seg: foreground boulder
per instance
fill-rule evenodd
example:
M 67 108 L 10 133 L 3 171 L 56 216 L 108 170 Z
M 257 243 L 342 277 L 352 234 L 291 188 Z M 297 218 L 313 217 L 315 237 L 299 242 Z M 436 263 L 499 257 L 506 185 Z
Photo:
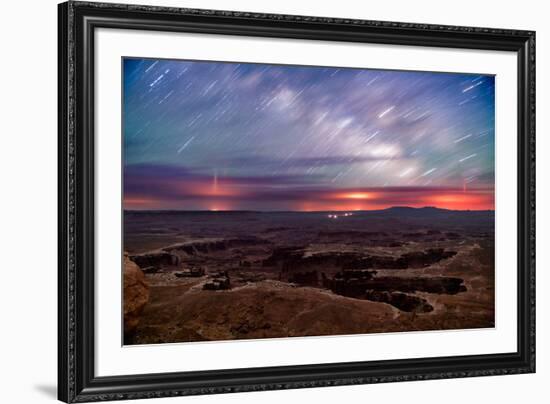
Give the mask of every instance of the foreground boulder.
M 123 291 L 124 305 L 124 334 L 131 334 L 136 328 L 139 322 L 139 318 L 149 298 L 149 289 L 145 279 L 145 276 L 137 264 L 130 260 L 127 253 L 125 253 L 124 260 L 124 287 Z

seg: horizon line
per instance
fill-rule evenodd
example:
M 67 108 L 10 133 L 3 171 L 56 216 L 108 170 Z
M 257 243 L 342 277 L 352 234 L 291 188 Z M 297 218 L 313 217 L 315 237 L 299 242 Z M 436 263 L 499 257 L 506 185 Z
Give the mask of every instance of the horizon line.
M 453 209 L 441 208 L 434 206 L 413 207 L 411 206 L 400 206 L 399 205 L 378 209 L 347 209 L 324 210 L 265 210 L 243 209 L 127 209 L 123 208 L 123 212 L 197 212 L 210 213 L 229 212 L 242 213 L 246 212 L 251 213 L 315 213 L 338 212 L 368 212 L 385 211 L 393 209 L 409 209 L 414 210 L 431 209 L 454 212 L 495 212 L 495 209 Z

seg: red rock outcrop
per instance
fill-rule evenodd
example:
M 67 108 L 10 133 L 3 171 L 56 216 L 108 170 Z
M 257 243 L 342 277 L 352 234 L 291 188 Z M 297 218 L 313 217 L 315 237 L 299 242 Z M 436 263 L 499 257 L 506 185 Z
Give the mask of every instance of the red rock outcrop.
M 136 263 L 129 259 L 127 252 L 124 257 L 124 287 L 123 291 L 124 305 L 124 334 L 131 334 L 136 328 L 139 322 L 139 318 L 143 310 L 149 299 L 149 289 L 144 274 Z

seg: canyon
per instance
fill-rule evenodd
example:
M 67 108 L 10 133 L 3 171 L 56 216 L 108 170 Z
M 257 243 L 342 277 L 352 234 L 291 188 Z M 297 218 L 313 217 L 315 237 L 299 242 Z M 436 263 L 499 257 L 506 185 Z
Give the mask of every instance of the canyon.
M 224 212 L 126 211 L 124 217 L 124 248 L 128 261 L 140 268 L 147 287 L 147 300 L 133 316 L 130 327 L 125 328 L 125 344 L 137 344 L 242 339 L 481 328 L 494 328 L 494 211 L 451 211 L 442 209 L 397 207 L 378 211 L 330 212 Z

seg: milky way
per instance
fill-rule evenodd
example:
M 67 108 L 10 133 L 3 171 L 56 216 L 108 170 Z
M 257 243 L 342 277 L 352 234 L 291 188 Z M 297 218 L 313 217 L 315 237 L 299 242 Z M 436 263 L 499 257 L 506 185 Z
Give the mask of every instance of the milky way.
M 331 210 L 376 209 L 397 205 L 432 206 L 454 209 L 494 209 L 494 77 L 486 75 L 237 63 L 140 59 L 124 59 L 123 68 L 124 205 L 126 209 L 236 210 Z

